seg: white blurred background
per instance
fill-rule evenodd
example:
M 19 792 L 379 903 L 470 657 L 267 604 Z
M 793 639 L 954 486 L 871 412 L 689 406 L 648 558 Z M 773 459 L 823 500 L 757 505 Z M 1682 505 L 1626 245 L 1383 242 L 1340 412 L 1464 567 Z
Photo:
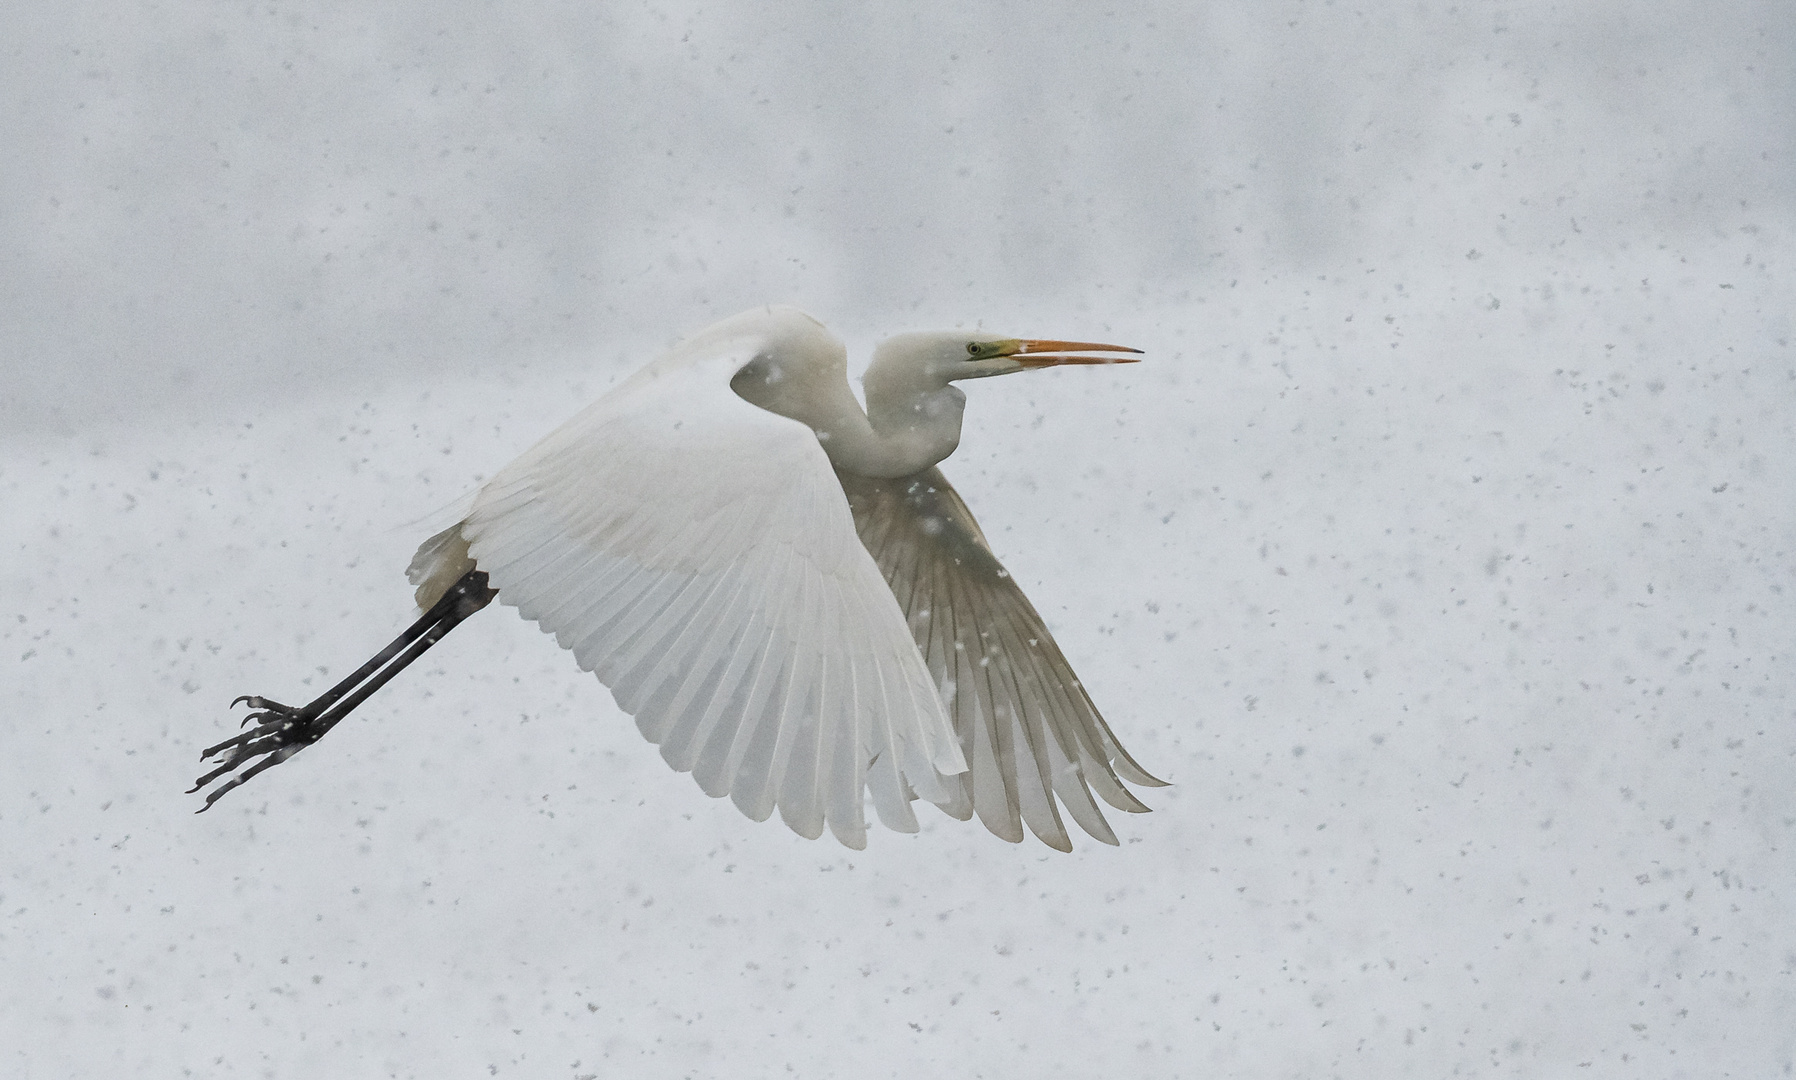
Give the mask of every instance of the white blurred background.
M 1796 1062 L 1796 743 L 1792 692 L 1796 365 L 1790 353 L 1796 10 L 1784 3 L 1342 4 L 625 4 L 53 5 L 12 5 L 0 75 L 0 791 L 0 1068 L 12 1076 L 792 1076 L 1771 1077 Z M 1011 846 L 931 811 L 918 838 L 878 832 L 862 854 L 747 821 L 665 767 L 590 675 L 506 609 L 471 622 L 322 744 L 194 818 L 197 751 L 228 732 L 232 696 L 310 697 L 411 619 L 402 568 L 433 513 L 682 333 L 763 302 L 798 303 L 865 352 L 888 332 L 947 327 L 1117 340 L 1149 351 L 1146 364 L 976 384 L 951 475 L 1136 757 L 1177 786 L 1145 794 L 1155 813 L 1118 822 L 1122 848 Z

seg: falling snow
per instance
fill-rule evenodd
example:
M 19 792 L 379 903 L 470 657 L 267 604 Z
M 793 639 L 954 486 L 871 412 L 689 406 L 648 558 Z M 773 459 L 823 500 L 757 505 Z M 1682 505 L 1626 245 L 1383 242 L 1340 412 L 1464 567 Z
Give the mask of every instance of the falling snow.
M 1792 693 L 1796 361 L 1791 354 L 1790 11 L 1776 4 L 1403 7 L 1041 4 L 630 8 L 525 0 L 501 9 L 405 2 L 373 8 L 27 6 L 0 71 L 7 151 L 0 366 L 0 834 L 0 1071 L 9 1076 L 841 1076 L 864 1076 L 1767 1077 L 1796 1062 L 1796 699 Z M 1144 793 L 1153 814 L 1111 816 L 1124 843 L 1062 855 L 924 810 L 921 836 L 876 832 L 860 854 L 751 821 L 668 770 L 594 679 L 508 610 L 476 617 L 323 742 L 195 818 L 198 750 L 228 733 L 236 694 L 307 699 L 411 620 L 404 566 L 467 490 L 681 333 L 765 301 L 798 304 L 844 335 L 858 364 L 884 334 L 935 327 L 1116 341 L 1146 350 L 1143 364 L 1045 372 L 971 386 L 962 449 L 944 467 L 1127 747 L 1175 787 Z

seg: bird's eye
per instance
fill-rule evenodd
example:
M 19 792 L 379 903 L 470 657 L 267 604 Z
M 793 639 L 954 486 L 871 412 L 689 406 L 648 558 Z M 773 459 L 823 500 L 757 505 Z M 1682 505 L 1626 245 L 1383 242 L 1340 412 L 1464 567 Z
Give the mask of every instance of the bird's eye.
M 974 342 L 970 342 L 966 344 L 966 349 L 970 357 L 978 357 L 980 353 L 980 347 L 978 343 Z

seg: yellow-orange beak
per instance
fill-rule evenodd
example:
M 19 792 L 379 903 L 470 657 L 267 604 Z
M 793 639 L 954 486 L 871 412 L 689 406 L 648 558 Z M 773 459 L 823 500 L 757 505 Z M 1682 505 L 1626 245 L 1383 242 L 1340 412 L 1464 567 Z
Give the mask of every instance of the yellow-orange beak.
M 1143 350 L 1109 344 L 1042 339 L 1019 339 L 1006 343 L 1001 355 L 1013 356 L 1022 367 L 1029 368 L 1065 365 L 1091 365 L 1138 362 L 1137 357 Z M 1078 353 L 1101 352 L 1137 354 L 1128 356 L 1083 356 Z

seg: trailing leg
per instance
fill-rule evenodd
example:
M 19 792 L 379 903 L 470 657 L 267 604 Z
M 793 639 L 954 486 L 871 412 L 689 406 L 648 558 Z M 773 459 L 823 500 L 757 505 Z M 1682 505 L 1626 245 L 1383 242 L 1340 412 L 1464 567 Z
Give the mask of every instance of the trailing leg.
M 231 773 L 228 780 L 207 795 L 201 813 L 228 792 L 315 742 L 389 680 L 424 653 L 463 620 L 486 606 L 496 594 L 483 571 L 470 570 L 407 630 L 355 672 L 307 705 L 298 708 L 253 695 L 240 696 L 231 704 L 247 703 L 252 710 L 242 723 L 253 727 L 202 752 L 202 760 L 217 759 L 219 766 L 198 779 L 190 794 Z

